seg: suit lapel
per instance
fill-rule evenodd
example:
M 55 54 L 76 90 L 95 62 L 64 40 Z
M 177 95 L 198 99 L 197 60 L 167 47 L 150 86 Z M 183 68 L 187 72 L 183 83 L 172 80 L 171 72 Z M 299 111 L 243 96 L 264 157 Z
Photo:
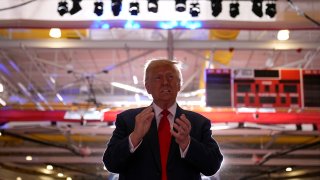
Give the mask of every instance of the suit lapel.
M 159 170 L 161 169 L 160 154 L 159 145 L 158 134 L 156 121 L 155 117 L 153 120 L 149 131 L 146 135 L 146 139 L 150 145 L 151 151 L 152 149 L 152 153 L 154 157 L 154 158 Z

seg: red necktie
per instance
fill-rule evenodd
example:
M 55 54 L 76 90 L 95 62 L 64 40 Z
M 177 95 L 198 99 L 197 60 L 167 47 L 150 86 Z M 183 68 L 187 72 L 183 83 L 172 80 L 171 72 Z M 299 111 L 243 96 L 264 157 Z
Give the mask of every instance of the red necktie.
M 161 179 L 163 180 L 167 180 L 167 175 L 166 168 L 169 150 L 170 146 L 171 136 L 170 129 L 170 125 L 169 121 L 167 117 L 169 113 L 169 111 L 168 110 L 164 110 L 160 113 L 163 115 L 160 121 L 158 128 L 158 134 L 160 150 L 161 162 L 162 172 Z

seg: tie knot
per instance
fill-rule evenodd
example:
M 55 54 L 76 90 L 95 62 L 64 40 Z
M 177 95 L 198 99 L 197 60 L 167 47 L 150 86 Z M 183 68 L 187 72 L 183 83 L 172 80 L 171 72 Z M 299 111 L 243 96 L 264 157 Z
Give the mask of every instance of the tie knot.
M 165 109 L 160 113 L 165 117 L 169 115 L 167 114 L 171 113 L 166 109 Z

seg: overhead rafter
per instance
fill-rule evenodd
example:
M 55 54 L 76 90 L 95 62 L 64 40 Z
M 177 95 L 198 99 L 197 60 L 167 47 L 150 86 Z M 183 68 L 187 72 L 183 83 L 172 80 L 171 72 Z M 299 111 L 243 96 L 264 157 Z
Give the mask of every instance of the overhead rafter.
M 132 40 L 107 40 L 103 41 L 85 40 L 80 41 L 76 40 L 0 40 L 0 48 L 17 48 L 26 47 L 29 49 L 35 48 L 64 49 L 85 49 L 89 48 L 96 49 L 94 48 L 109 49 L 122 49 L 127 47 L 133 49 L 168 49 L 168 41 L 154 41 Z M 217 49 L 228 49 L 233 48 L 237 50 L 296 50 L 301 48 L 305 49 L 314 50 L 320 48 L 320 43 L 316 41 L 254 41 L 256 42 L 248 41 L 239 41 L 241 40 L 234 41 L 202 40 L 175 40 L 171 42 L 173 43 L 174 50 L 181 49 L 206 50 Z

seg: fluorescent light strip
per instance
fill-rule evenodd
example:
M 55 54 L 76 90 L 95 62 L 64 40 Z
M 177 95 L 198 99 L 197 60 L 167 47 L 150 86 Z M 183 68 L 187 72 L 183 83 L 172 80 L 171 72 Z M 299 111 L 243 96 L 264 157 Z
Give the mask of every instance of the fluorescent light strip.
M 6 102 L 1 98 L 0 99 L 0 103 L 2 106 L 6 106 Z
M 191 91 L 192 92 L 179 93 L 179 95 L 177 96 L 182 97 L 190 97 L 194 96 L 201 95 L 205 94 L 205 89 L 197 89 L 199 90 Z
M 137 93 L 140 93 L 146 96 L 148 96 L 148 94 L 146 90 L 144 90 L 137 88 L 133 86 L 128 85 L 116 82 L 111 82 L 111 85 L 125 90 Z
M 133 77 L 133 81 L 135 85 L 138 84 L 138 80 L 137 76 L 134 75 Z

